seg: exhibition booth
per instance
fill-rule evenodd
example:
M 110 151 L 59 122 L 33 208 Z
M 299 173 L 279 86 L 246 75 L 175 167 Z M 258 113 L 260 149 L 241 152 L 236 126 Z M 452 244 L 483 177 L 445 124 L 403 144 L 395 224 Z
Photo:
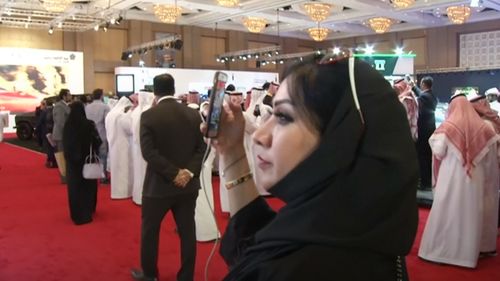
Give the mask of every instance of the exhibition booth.
M 176 95 L 185 94 L 189 92 L 197 92 L 202 95 L 207 94 L 208 90 L 212 88 L 213 80 L 216 70 L 198 69 L 159 68 L 139 67 L 115 67 L 116 87 L 116 92 L 119 96 L 137 92 L 153 85 L 153 78 L 157 75 L 167 73 L 173 76 L 175 80 L 176 90 Z M 238 92 L 245 93 L 254 87 L 260 87 L 266 82 L 279 82 L 279 77 L 277 73 L 269 72 L 261 72 L 239 71 L 224 70 L 229 78 L 226 84 L 233 84 Z

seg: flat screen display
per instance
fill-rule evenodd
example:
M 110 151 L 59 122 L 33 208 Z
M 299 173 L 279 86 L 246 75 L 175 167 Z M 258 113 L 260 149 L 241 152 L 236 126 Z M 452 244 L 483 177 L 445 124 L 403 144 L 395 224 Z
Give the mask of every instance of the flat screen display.
M 134 76 L 133 74 L 117 74 L 116 77 L 116 91 L 118 96 L 125 95 L 129 95 L 135 93 Z

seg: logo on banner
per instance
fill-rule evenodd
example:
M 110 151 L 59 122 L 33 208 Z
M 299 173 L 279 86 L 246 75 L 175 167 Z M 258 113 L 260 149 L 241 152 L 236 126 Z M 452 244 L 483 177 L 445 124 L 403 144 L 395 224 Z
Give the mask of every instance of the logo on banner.
M 381 71 L 385 71 L 385 67 L 386 61 L 384 60 L 374 60 L 374 66 L 376 70 Z

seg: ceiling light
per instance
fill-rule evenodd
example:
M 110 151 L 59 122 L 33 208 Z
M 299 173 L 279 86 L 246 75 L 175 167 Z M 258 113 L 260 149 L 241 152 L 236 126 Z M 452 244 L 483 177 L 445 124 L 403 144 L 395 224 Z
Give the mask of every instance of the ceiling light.
M 402 9 L 403 8 L 407 8 L 412 5 L 414 4 L 415 0 L 392 0 L 392 3 L 394 7 Z
M 248 30 L 253 33 L 259 33 L 263 31 L 265 29 L 267 22 L 265 19 L 254 17 L 246 17 L 248 18 L 244 19 L 243 23 Z
M 313 21 L 319 22 L 325 20 L 330 14 L 331 5 L 329 4 L 313 2 L 312 3 L 308 3 L 304 4 L 304 7 L 307 13 Z
M 94 30 L 97 31 L 99 30 L 99 24 L 97 24 L 94 26 Z
M 375 17 L 377 18 L 372 18 L 368 20 L 368 23 L 369 25 L 375 32 L 380 34 L 388 31 L 392 24 L 393 23 L 391 19 L 386 18 L 382 17 Z
M 62 28 L 63 24 L 64 23 L 60 22 L 58 24 L 58 28 Z
M 181 15 L 182 11 L 182 8 L 175 5 L 168 4 L 166 5 L 154 5 L 154 13 L 157 18 L 161 21 L 165 23 L 169 23 L 172 24 L 176 22 L 177 18 Z
M 469 18 L 471 14 L 471 10 L 469 7 L 465 6 L 452 6 L 447 8 L 447 13 L 448 17 L 452 23 L 457 24 L 463 24 Z
M 52 26 L 50 26 L 48 32 L 51 36 L 52 35 L 54 31 Z
M 221 6 L 228 7 L 234 7 L 238 5 L 239 4 L 239 0 L 217 0 L 217 4 Z
M 72 0 L 44 0 L 42 1 L 41 1 L 43 6 L 47 11 L 51 12 L 60 13 L 65 11 L 72 2 Z
M 371 45 L 367 45 L 363 50 L 366 55 L 372 55 L 374 52 L 374 47 Z
M 314 40 L 319 42 L 324 40 L 328 36 L 329 30 L 326 28 L 322 28 L 318 26 L 319 27 L 309 28 L 308 30 L 309 36 Z

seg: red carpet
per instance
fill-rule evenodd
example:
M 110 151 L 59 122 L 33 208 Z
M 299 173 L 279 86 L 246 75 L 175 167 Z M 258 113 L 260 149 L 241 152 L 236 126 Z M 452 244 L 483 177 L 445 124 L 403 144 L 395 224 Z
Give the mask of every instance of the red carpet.
M 99 187 L 99 199 L 95 220 L 90 224 L 79 226 L 73 225 L 69 217 L 65 185 L 59 184 L 57 169 L 48 169 L 44 167 L 44 155 L 39 154 L 0 142 L 0 281 L 99 281 L 103 280 L 130 281 L 129 269 L 139 265 L 140 209 L 129 200 L 109 200 L 109 185 Z M 421 209 L 420 217 L 419 235 L 411 254 L 407 259 L 411 281 L 430 281 L 439 280 L 468 281 L 473 280 L 496 281 L 500 280 L 500 257 L 486 258 L 479 261 L 478 268 L 474 270 L 428 263 L 421 260 L 416 257 L 421 232 L 429 210 Z M 159 257 L 160 281 L 174 280 L 179 263 L 179 242 L 174 230 L 173 218 L 169 215 L 163 226 Z M 195 280 L 203 280 L 205 263 L 213 244 L 209 243 L 198 243 L 198 253 Z M 216 254 L 210 266 L 209 280 L 221 280 L 227 271 L 221 258 Z M 228 216 L 217 213 L 220 226 L 224 230 Z M 281 205 L 278 200 L 271 199 L 271 204 L 277 208 Z

